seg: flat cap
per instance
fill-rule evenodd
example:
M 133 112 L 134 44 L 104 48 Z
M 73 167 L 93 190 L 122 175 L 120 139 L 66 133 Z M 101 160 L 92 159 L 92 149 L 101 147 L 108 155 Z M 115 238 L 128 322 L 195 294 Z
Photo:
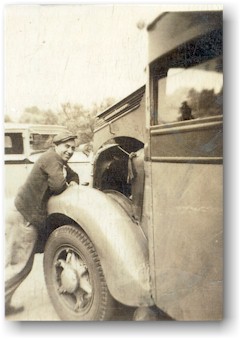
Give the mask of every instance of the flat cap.
M 55 136 L 54 135 L 53 142 L 55 144 L 59 144 L 65 142 L 69 140 L 75 139 L 78 137 L 70 132 L 71 131 L 66 130 L 66 131 L 61 132 Z

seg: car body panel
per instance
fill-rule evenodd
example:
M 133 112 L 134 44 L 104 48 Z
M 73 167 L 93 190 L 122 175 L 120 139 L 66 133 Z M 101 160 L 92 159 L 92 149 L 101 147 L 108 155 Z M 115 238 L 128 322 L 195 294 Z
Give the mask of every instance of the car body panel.
M 150 279 L 148 261 L 148 247 L 147 240 L 140 226 L 132 221 L 123 208 L 113 199 L 108 195 L 98 190 L 92 188 L 80 186 L 69 188 L 60 195 L 54 196 L 49 200 L 48 207 L 48 214 L 62 214 L 70 218 L 80 225 L 94 244 L 99 255 L 109 290 L 115 299 L 124 304 L 132 306 L 147 305 L 153 304 L 150 291 Z

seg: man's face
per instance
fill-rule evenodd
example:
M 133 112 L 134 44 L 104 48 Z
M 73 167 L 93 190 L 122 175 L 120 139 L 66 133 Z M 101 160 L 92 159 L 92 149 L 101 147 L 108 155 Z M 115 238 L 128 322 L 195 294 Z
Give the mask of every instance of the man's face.
M 73 140 L 68 140 L 68 141 L 61 143 L 60 144 L 55 146 L 55 149 L 57 153 L 61 157 L 63 161 L 68 162 L 71 157 L 73 154 L 75 150 L 75 141 Z

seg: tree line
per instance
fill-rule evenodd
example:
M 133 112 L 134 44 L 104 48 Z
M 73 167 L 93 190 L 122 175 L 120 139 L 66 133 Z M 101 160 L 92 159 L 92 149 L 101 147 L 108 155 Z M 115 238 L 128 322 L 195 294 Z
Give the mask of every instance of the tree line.
M 61 104 L 60 109 L 55 112 L 51 110 L 42 110 L 36 106 L 28 107 L 23 112 L 18 121 L 19 123 L 42 124 L 60 125 L 64 126 L 69 130 L 77 135 L 77 140 L 78 144 L 84 144 L 92 141 L 94 132 L 95 125 L 96 115 L 115 103 L 116 101 L 114 98 L 110 97 L 102 101 L 102 103 L 98 105 L 94 103 L 91 108 L 86 108 L 80 104 L 75 104 L 67 103 Z M 11 117 L 8 115 L 6 115 L 4 120 L 7 122 L 11 122 Z

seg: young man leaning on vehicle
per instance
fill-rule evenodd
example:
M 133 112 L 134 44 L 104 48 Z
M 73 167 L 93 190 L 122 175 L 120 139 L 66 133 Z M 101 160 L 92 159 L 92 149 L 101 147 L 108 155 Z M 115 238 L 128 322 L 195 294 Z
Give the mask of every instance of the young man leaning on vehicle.
M 53 147 L 42 154 L 35 164 L 25 183 L 19 190 L 13 204 L 10 209 L 6 212 L 5 219 L 5 237 L 6 241 L 5 252 L 5 315 L 11 314 L 22 311 L 23 307 L 16 308 L 11 305 L 11 300 L 15 291 L 31 271 L 33 264 L 35 251 L 38 235 L 45 227 L 45 222 L 47 215 L 47 202 L 51 196 L 60 194 L 70 186 L 79 185 L 79 176 L 67 164 L 75 150 L 75 140 L 77 137 L 68 131 L 64 131 L 54 137 L 53 142 Z

